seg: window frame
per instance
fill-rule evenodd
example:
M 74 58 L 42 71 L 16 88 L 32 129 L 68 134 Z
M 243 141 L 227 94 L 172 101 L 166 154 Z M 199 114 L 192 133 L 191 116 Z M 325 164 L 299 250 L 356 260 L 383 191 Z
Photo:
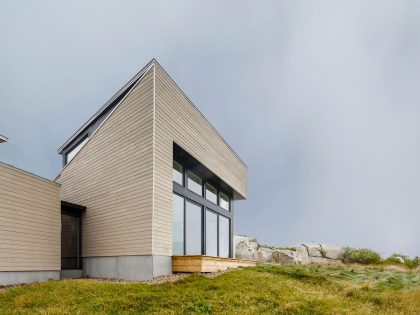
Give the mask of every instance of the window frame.
M 227 211 L 231 212 L 231 202 L 232 198 L 227 194 L 223 191 L 219 190 L 218 197 L 219 206 Z M 225 202 L 225 200 L 220 196 L 223 195 L 228 199 L 227 203 L 228 205 L 228 209 L 224 208 L 221 203 L 222 198 Z
M 216 257 L 219 257 L 219 218 L 220 214 L 211 210 L 212 209 L 204 208 L 204 234 L 204 249 L 203 251 L 204 255 L 209 255 L 207 252 L 207 214 L 208 212 L 214 214 L 216 217 Z
M 205 237 L 205 227 L 203 224 L 204 221 L 203 216 L 203 212 L 205 211 L 205 207 L 202 205 L 189 199 L 182 196 L 180 196 L 184 198 L 184 255 L 198 255 L 196 254 L 187 254 L 187 224 L 186 220 L 187 216 L 187 204 L 188 202 L 193 205 L 198 206 L 200 209 L 200 221 L 199 219 L 201 226 L 201 245 L 200 252 L 202 256 L 205 251 L 205 245 L 203 244 Z
M 181 163 L 174 159 L 173 160 L 172 172 L 174 172 L 175 168 L 174 167 L 174 163 L 178 163 L 181 166 L 182 170 L 180 173 L 181 173 L 182 177 L 182 183 L 179 183 L 174 180 L 174 176 L 172 174 L 172 181 L 183 186 L 185 186 L 185 181 L 186 183 L 185 176 L 186 172 L 185 171 L 185 166 Z
M 186 241 L 187 237 L 186 233 L 187 229 L 186 216 L 186 212 L 187 202 L 197 205 L 201 208 L 201 255 L 207 255 L 207 247 L 206 249 L 207 242 L 206 211 L 209 211 L 217 215 L 217 257 L 220 257 L 220 253 L 219 249 L 220 243 L 220 216 L 225 217 L 229 222 L 229 257 L 232 258 L 233 254 L 233 230 L 234 218 L 233 211 L 228 211 L 215 204 L 201 196 L 200 196 L 175 182 L 173 182 L 173 194 L 178 196 L 183 199 L 183 247 L 183 256 L 187 255 Z
M 219 205 L 219 188 L 218 190 L 217 185 L 213 185 L 211 182 L 207 181 L 206 180 L 203 186 L 204 186 L 204 198 L 209 201 L 217 205 Z M 207 184 L 216 190 L 215 197 L 216 195 L 216 202 L 212 202 L 214 201 L 208 199 L 207 196 Z
M 186 251 L 186 223 L 185 225 L 186 217 L 186 198 L 181 195 L 177 194 L 174 192 L 173 191 L 173 196 L 175 195 L 181 198 L 183 202 L 182 215 L 182 238 L 183 236 L 182 243 L 183 244 L 182 251 L 182 255 L 185 255 Z M 173 244 L 172 246 L 172 255 L 173 253 Z M 173 212 L 174 208 L 172 205 L 172 210 Z M 172 239 L 173 237 L 173 232 L 172 234 Z M 173 217 L 172 215 L 172 219 L 173 221 Z M 173 204 L 174 206 L 174 201 Z M 174 255 L 177 256 L 179 255 Z
M 205 180 L 200 176 L 191 170 L 187 168 L 183 167 L 185 168 L 185 172 L 184 173 L 186 174 L 185 181 L 185 187 L 192 192 L 202 197 L 204 196 L 204 192 L 203 194 L 205 184 Z M 190 174 L 192 174 L 201 180 L 201 194 L 199 194 L 195 191 L 190 189 L 189 180 L 190 180 L 189 175 Z M 194 181 L 192 178 L 191 181 Z M 197 183 L 196 183 L 197 185 L 199 184 Z
M 229 258 L 233 257 L 233 229 L 234 222 L 233 199 L 230 193 L 228 193 L 212 180 L 207 180 L 206 176 L 203 176 L 194 169 L 193 171 L 188 165 L 188 163 L 181 163 L 175 156 L 173 160 L 183 166 L 183 185 L 173 181 L 173 194 L 178 196 L 184 199 L 184 229 L 183 238 L 184 246 L 183 256 L 187 255 L 186 252 L 186 210 L 187 202 L 190 202 L 201 207 L 201 255 L 207 255 L 206 241 L 206 211 L 209 210 L 217 215 L 217 257 L 220 257 L 219 248 L 219 234 L 220 216 L 227 218 L 229 222 Z M 188 172 L 192 173 L 200 178 L 202 182 L 202 194 L 200 195 L 188 188 Z M 217 204 L 214 203 L 206 198 L 206 187 L 207 183 L 216 189 L 217 193 Z M 229 200 L 229 211 L 220 206 L 220 195 L 221 191 Z

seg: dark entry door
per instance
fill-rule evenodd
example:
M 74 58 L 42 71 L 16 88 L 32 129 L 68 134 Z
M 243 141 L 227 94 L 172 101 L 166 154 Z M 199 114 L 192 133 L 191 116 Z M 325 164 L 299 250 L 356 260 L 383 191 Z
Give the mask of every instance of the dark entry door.
M 81 215 L 77 213 L 69 213 L 62 210 L 61 219 L 62 223 L 61 236 L 61 269 L 82 269 L 81 262 Z

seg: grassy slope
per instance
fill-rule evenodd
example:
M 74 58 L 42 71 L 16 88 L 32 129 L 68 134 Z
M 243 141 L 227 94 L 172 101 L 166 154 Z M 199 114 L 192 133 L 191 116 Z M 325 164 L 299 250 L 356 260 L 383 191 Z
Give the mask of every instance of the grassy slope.
M 49 314 L 64 313 L 72 314 L 101 313 L 158 313 L 163 314 L 200 313 L 249 314 L 263 313 L 280 314 L 317 314 L 321 313 L 336 314 L 387 314 L 420 314 L 420 273 L 391 270 L 380 268 L 370 268 L 342 266 L 312 266 L 262 266 L 229 272 L 211 279 L 200 275 L 191 275 L 177 282 L 152 285 L 141 283 L 122 283 L 106 281 L 82 280 L 51 281 L 44 283 L 20 286 L 0 291 L 0 313 L 45 313 Z

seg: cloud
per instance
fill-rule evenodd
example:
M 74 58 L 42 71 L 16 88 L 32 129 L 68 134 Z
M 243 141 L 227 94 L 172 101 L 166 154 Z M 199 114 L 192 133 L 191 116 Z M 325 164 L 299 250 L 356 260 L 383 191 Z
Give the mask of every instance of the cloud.
M 121 2 L 77 1 L 65 5 L 54 1 L 41 1 L 34 3 L 1 2 L 0 7 L 0 36 L 2 40 L 0 90 L 2 97 L 0 108 L 0 132 L 10 137 L 10 143 L 0 146 L 0 159 L 53 179 L 60 169 L 61 161 L 55 150 L 141 67 L 155 56 L 246 162 L 249 168 L 249 200 L 236 203 L 236 232 L 254 235 L 263 242 L 278 245 L 315 241 L 375 248 L 386 254 L 398 251 L 419 256 L 420 231 L 416 225 L 420 220 L 419 182 L 420 138 L 420 89 L 420 37 L 420 5 L 414 1 L 354 1 L 350 2 L 324 1 L 267 1 L 258 5 L 250 1 L 176 2 L 159 1 L 149 2 L 125 1 Z

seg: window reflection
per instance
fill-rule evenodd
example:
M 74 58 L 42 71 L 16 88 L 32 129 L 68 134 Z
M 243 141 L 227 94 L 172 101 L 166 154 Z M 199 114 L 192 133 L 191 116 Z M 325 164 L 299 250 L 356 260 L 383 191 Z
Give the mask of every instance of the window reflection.
M 219 216 L 219 256 L 222 257 L 229 257 L 230 230 L 229 225 L 230 221 L 227 217 Z
M 226 210 L 230 211 L 230 199 L 226 194 L 222 193 L 220 193 L 220 206 Z
M 192 191 L 201 196 L 202 196 L 202 180 L 199 176 L 194 173 L 190 171 L 188 171 L 188 189 Z
M 186 233 L 186 255 L 201 255 L 202 253 L 202 207 L 188 201 L 186 201 Z
M 214 203 L 215 204 L 217 204 L 217 189 L 208 183 L 206 183 L 206 199 Z
M 207 210 L 206 213 L 206 255 L 213 256 L 217 256 L 217 225 L 218 223 L 217 214 Z
M 175 194 L 173 196 L 173 255 L 184 255 L 184 198 L 183 198 Z
M 173 163 L 173 181 L 181 185 L 183 185 L 183 166 L 179 163 L 174 160 Z

